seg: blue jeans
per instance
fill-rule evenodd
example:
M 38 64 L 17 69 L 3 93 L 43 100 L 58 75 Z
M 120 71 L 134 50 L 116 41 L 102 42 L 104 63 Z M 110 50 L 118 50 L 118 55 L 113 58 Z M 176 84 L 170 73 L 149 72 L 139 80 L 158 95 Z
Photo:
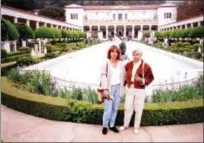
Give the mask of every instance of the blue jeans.
M 109 100 L 105 99 L 104 102 L 104 107 L 103 122 L 103 127 L 108 127 L 108 123 L 110 122 L 110 127 L 114 127 L 115 125 L 116 116 L 117 116 L 118 107 L 120 103 L 120 84 L 116 84 L 118 85 L 113 85 L 111 86 L 111 90 L 110 95 L 111 93 L 112 97 L 114 97 L 113 101 L 111 100 Z

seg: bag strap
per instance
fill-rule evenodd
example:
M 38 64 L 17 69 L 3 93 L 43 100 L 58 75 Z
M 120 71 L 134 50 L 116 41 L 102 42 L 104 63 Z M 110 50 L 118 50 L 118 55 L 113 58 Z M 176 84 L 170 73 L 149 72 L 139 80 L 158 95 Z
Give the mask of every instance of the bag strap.
M 144 66 L 145 62 L 143 60 L 142 71 L 142 77 L 144 80 L 145 75 L 144 77 Z
M 107 78 L 108 75 L 108 61 L 106 64 L 106 73 L 105 74 Z M 101 80 L 100 82 L 100 87 L 101 85 Z M 102 75 L 101 74 L 101 76 L 102 76 Z

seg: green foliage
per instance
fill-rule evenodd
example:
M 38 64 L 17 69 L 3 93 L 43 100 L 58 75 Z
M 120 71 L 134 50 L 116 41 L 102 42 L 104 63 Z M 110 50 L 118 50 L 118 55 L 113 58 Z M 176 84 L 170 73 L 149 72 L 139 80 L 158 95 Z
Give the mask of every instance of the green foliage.
M 1 26 L 2 30 L 1 31 L 2 39 L 5 40 L 15 40 L 19 39 L 19 34 L 17 30 L 17 29 L 14 24 L 13 25 L 10 21 L 3 19 L 1 19 Z
M 17 50 L 21 51 L 25 51 L 27 53 L 31 53 L 31 47 L 21 47 Z
M 35 37 L 38 38 L 61 38 L 62 36 L 61 31 L 59 29 L 51 27 L 52 28 L 44 27 L 39 27 L 39 28 L 35 30 Z
M 192 29 L 193 28 L 187 28 L 189 29 L 184 29 L 181 34 L 182 39 L 183 38 L 187 38 L 190 37 L 190 33 Z
M 27 66 L 38 63 L 39 62 L 41 62 L 37 60 L 32 58 L 33 57 L 21 57 L 23 58 L 19 58 L 16 62 L 17 65 L 21 67 L 26 66 Z
M 7 53 L 6 49 L 1 48 L 1 57 L 2 59 L 6 58 L 8 54 Z
M 52 95 L 52 85 L 50 76 L 44 72 L 34 71 L 25 71 L 22 73 L 21 73 L 17 70 L 16 69 L 12 69 L 9 73 L 8 75 L 8 79 L 14 82 L 16 82 L 16 85 L 21 88 L 25 90 L 39 94 L 48 95 Z M 22 86 L 18 85 L 21 84 L 22 84 Z
M 191 30 L 189 34 L 190 37 L 193 38 L 200 38 L 204 37 L 204 26 L 198 26 L 200 27 L 196 27 Z
M 29 57 L 31 55 L 29 54 L 24 54 L 22 55 L 18 55 L 12 56 L 2 59 L 1 60 L 2 63 L 10 62 L 17 61 L 17 60 L 25 57 Z
M 45 118 L 53 120 L 57 120 L 64 121 L 86 123 L 97 124 L 101 124 L 103 115 L 104 108 L 103 105 L 97 105 L 93 104 L 83 101 L 77 101 L 69 99 L 65 99 L 47 96 L 41 96 L 25 91 L 19 90 L 18 88 L 14 87 L 4 78 L 2 80 L 2 85 L 1 92 L 2 90 L 1 98 L 2 104 L 14 109 L 36 116 Z M 181 124 L 185 124 L 192 123 L 203 122 L 203 99 L 198 99 L 200 100 L 195 100 L 179 102 L 151 103 L 145 103 L 144 111 L 142 116 L 141 125 L 144 126 L 160 125 Z M 116 125 L 122 125 L 124 117 L 124 110 L 123 106 L 120 106 L 118 112 L 116 121 Z M 133 126 L 133 121 L 134 117 L 133 116 L 130 125 Z
M 143 38 L 144 37 L 150 37 L 150 32 L 144 32 Z
M 193 48 L 195 52 L 199 50 L 197 49 L 201 46 L 200 45 L 199 43 L 195 43 L 194 45 L 193 43 Z
M 57 7 L 52 7 L 54 6 L 50 7 L 46 7 L 42 9 L 40 9 L 39 14 L 40 15 L 41 15 L 52 18 L 57 19 L 63 19 L 65 16 L 65 10 L 63 8 Z
M 189 85 L 182 87 L 179 88 L 179 90 L 174 90 L 176 89 L 170 90 L 169 89 L 163 90 L 158 90 L 154 92 L 152 98 L 153 102 L 157 103 L 158 102 L 166 102 L 183 101 L 195 99 L 198 99 L 203 97 L 203 85 L 204 87 L 203 80 L 203 76 L 200 76 L 199 80 L 194 87 Z
M 18 55 L 22 55 L 27 53 L 27 51 L 17 51 L 15 52 L 11 52 L 6 55 L 9 57 L 10 57 Z
M 59 55 L 58 54 L 54 53 L 48 53 L 45 55 L 45 59 L 50 59 L 55 58 Z
M 20 36 L 20 39 L 34 39 L 35 37 L 34 32 L 31 27 L 23 23 L 19 23 L 15 25 L 17 26 L 16 27 Z

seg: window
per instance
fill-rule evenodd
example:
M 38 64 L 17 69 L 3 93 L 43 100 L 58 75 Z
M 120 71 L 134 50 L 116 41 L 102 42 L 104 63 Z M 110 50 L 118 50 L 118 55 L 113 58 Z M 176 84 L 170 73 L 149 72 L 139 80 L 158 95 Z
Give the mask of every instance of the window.
M 76 13 L 71 13 L 70 17 L 72 21 L 73 20 L 78 19 L 78 14 Z
M 122 20 L 122 14 L 120 14 L 122 13 L 118 14 L 118 20 Z
M 167 19 L 171 19 L 171 15 L 172 17 L 171 13 L 164 13 L 164 18 Z
M 125 14 L 125 18 L 127 21 L 127 14 Z

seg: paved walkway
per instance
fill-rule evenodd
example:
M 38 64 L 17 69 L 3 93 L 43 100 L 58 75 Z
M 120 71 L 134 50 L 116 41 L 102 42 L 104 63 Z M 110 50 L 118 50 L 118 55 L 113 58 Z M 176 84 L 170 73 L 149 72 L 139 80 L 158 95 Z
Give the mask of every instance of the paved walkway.
M 9 108 L 1 104 L 1 138 L 5 142 L 162 142 L 203 142 L 203 123 L 192 124 L 184 125 L 160 126 L 150 126 L 141 128 L 141 132 L 137 135 L 133 134 L 132 127 L 118 134 L 109 131 L 106 136 L 102 135 L 101 131 L 102 127 L 100 125 L 80 124 L 76 123 L 66 122 L 53 121 L 33 116 L 16 111 Z

